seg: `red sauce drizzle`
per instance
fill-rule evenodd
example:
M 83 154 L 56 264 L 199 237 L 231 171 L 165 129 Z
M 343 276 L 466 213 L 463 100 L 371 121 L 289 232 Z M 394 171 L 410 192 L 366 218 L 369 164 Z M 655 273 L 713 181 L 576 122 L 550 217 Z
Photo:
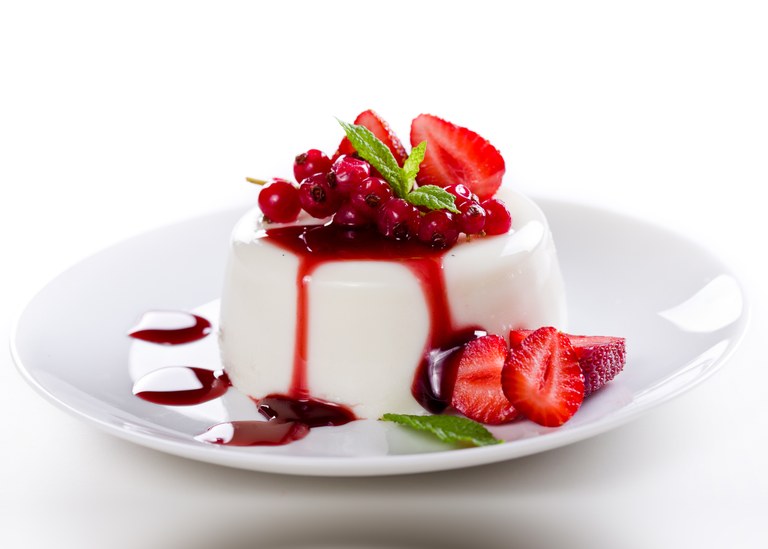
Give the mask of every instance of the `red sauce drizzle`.
M 258 421 L 247 420 L 218 423 L 194 438 L 198 441 L 229 446 L 274 446 L 287 444 L 305 437 L 311 429 L 308 425 L 298 422 Z
M 316 399 L 295 399 L 285 395 L 273 394 L 258 401 L 259 412 L 270 420 L 304 423 L 310 427 L 329 426 L 339 426 L 355 420 L 355 415 L 345 406 Z
M 296 340 L 292 379 L 289 396 L 295 399 L 308 399 L 310 392 L 307 383 L 307 353 L 309 306 L 308 289 L 312 274 L 320 265 L 330 262 L 349 260 L 376 260 L 402 263 L 410 269 L 419 282 L 424 294 L 430 317 L 430 334 L 425 344 L 424 359 L 417 367 L 412 388 L 413 395 L 420 404 L 432 412 L 442 411 L 447 405 L 448 388 L 442 381 L 435 383 L 434 378 L 443 374 L 445 363 L 441 362 L 437 366 L 429 360 L 430 353 L 468 341 L 467 334 L 473 333 L 474 329 L 458 329 L 453 325 L 445 285 L 442 260 L 444 252 L 435 250 L 415 241 L 391 241 L 370 230 L 353 231 L 332 225 L 282 227 L 265 230 L 265 236 L 274 244 L 300 258 L 297 279 L 297 317 Z M 434 387 L 444 387 L 439 392 Z
M 211 323 L 206 319 L 197 315 L 178 311 L 151 311 L 144 314 L 137 325 L 129 331 L 128 335 L 133 338 L 159 344 L 174 345 L 193 342 L 206 337 L 211 331 Z
M 222 396 L 232 384 L 223 370 L 208 370 L 204 368 L 196 368 L 192 366 L 170 366 L 166 368 L 160 368 L 138 379 L 133 385 L 133 394 L 150 402 L 167 406 L 193 406 Z

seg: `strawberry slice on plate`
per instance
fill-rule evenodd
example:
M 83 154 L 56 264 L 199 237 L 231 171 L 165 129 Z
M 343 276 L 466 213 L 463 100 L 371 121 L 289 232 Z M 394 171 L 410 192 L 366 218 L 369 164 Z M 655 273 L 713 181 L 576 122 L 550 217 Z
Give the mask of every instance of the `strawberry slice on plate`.
M 624 338 L 604 336 L 584 336 L 570 335 L 569 338 L 576 352 L 585 380 L 585 395 L 591 394 L 613 379 L 616 375 L 622 371 L 626 361 L 626 350 Z
M 505 169 L 505 163 L 499 151 L 485 139 L 474 132 L 429 114 L 422 114 L 412 121 L 410 140 L 414 147 L 423 141 L 427 142 L 426 155 L 420 167 L 417 180 L 420 185 L 435 185 L 443 187 L 453 184 L 464 184 L 479 197 L 481 201 L 492 197 L 501 184 Z
M 606 336 L 567 335 L 574 349 L 584 376 L 585 397 L 601 388 L 622 371 L 626 362 L 626 351 L 625 338 Z M 531 334 L 532 330 L 511 330 L 509 337 L 511 349 L 517 348 L 527 336 Z
M 486 335 L 470 341 L 456 354 L 456 377 L 451 399 L 451 406 L 468 418 L 486 424 L 500 424 L 509 422 L 517 417 L 518 413 L 505 396 L 501 387 L 501 375 L 507 356 L 507 346 L 503 337 L 496 335 Z
M 569 420 L 579 408 L 584 398 L 584 380 L 575 350 L 566 335 L 551 327 L 542 327 L 528 335 L 518 346 L 511 349 L 502 371 L 501 381 L 503 393 L 517 410 L 529 419 L 541 425 L 549 427 L 557 427 Z
M 364 126 L 369 130 L 390 149 L 394 157 L 401 167 L 408 156 L 408 155 L 402 143 L 392 130 L 387 122 L 382 119 L 375 111 L 369 109 L 359 114 L 354 121 L 354 124 Z M 334 160 L 343 154 L 350 155 L 355 154 L 356 150 L 349 140 L 344 136 L 332 160 Z

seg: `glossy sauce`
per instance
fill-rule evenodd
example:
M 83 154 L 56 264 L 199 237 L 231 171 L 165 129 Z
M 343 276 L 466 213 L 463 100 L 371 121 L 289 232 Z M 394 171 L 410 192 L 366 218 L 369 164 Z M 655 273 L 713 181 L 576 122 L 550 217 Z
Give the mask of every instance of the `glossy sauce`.
M 207 336 L 211 331 L 211 323 L 205 318 L 189 313 L 178 311 L 151 311 L 144 314 L 138 324 L 129 331 L 128 335 L 133 338 L 164 345 L 174 345 L 194 342 Z
M 175 406 L 187 406 L 200 404 L 214 399 L 223 396 L 231 385 L 230 381 L 226 373 L 222 370 L 215 371 L 196 367 L 178 366 L 171 366 L 150 372 L 135 382 L 133 389 L 133 394 L 143 399 L 156 404 Z

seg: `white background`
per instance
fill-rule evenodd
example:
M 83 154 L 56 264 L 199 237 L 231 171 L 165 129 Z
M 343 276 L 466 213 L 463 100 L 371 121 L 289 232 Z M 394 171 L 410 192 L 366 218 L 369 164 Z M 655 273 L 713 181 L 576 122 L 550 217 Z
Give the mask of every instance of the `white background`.
M 473 128 L 492 140 L 506 156 L 509 182 L 526 193 L 597 204 L 669 227 L 706 245 L 737 271 L 752 301 L 752 326 L 741 348 L 716 376 L 680 398 L 615 431 L 575 445 L 506 463 L 462 471 L 379 479 L 317 479 L 253 473 L 186 461 L 112 438 L 48 405 L 25 384 L 5 351 L 0 356 L 0 544 L 3 548 L 74 547 L 205 548 L 288 547 L 628 547 L 768 547 L 768 456 L 766 319 L 768 139 L 768 8 L 759 2 L 534 2 L 502 4 L 473 2 L 204 2 L 0 2 L 0 334 L 6 340 L 14 317 L 45 282 L 82 258 L 131 235 L 214 210 L 253 203 L 254 191 L 242 178 L 290 175 L 291 157 L 309 146 L 333 150 L 340 134 L 333 116 L 349 120 L 364 108 L 374 107 L 404 136 L 414 115 L 428 111 Z

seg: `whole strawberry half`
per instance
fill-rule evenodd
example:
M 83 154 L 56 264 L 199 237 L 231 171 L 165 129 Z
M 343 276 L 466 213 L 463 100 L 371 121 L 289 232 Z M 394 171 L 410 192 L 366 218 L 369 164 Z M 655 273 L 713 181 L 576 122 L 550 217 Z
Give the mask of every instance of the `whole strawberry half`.
M 552 327 L 542 327 L 528 335 L 518 346 L 511 349 L 503 368 L 501 377 L 503 393 L 517 410 L 529 419 L 543 426 L 552 427 L 560 426 L 571 418 L 583 402 L 585 390 L 583 377 L 576 353 L 567 336 Z
M 388 146 L 399 165 L 402 166 L 408 156 L 402 143 L 391 129 L 388 123 L 381 118 L 377 113 L 372 110 L 366 110 L 358 115 L 354 121 L 354 124 L 364 126 L 369 130 L 381 141 Z M 333 158 L 334 160 L 343 154 L 350 155 L 356 152 L 355 148 L 348 139 L 344 136 Z
M 620 337 L 598 336 L 567 335 L 574 349 L 584 376 L 585 397 L 601 388 L 622 371 L 626 362 L 626 352 L 625 339 Z M 527 330 L 511 330 L 509 339 L 511 348 L 515 349 L 533 331 Z
M 505 163 L 499 151 L 485 139 L 474 132 L 429 114 L 422 114 L 412 121 L 410 140 L 414 147 L 423 141 L 427 142 L 426 155 L 420 167 L 417 180 L 420 185 L 435 185 L 443 187 L 453 184 L 464 184 L 482 200 L 490 198 L 494 195 L 501 184 L 505 169 Z
M 451 405 L 465 416 L 476 421 L 487 424 L 499 424 L 506 423 L 516 418 L 518 414 L 501 389 L 501 374 L 507 357 L 508 349 L 503 337 L 496 335 L 485 335 L 469 342 L 456 354 L 456 377 L 451 399 Z

